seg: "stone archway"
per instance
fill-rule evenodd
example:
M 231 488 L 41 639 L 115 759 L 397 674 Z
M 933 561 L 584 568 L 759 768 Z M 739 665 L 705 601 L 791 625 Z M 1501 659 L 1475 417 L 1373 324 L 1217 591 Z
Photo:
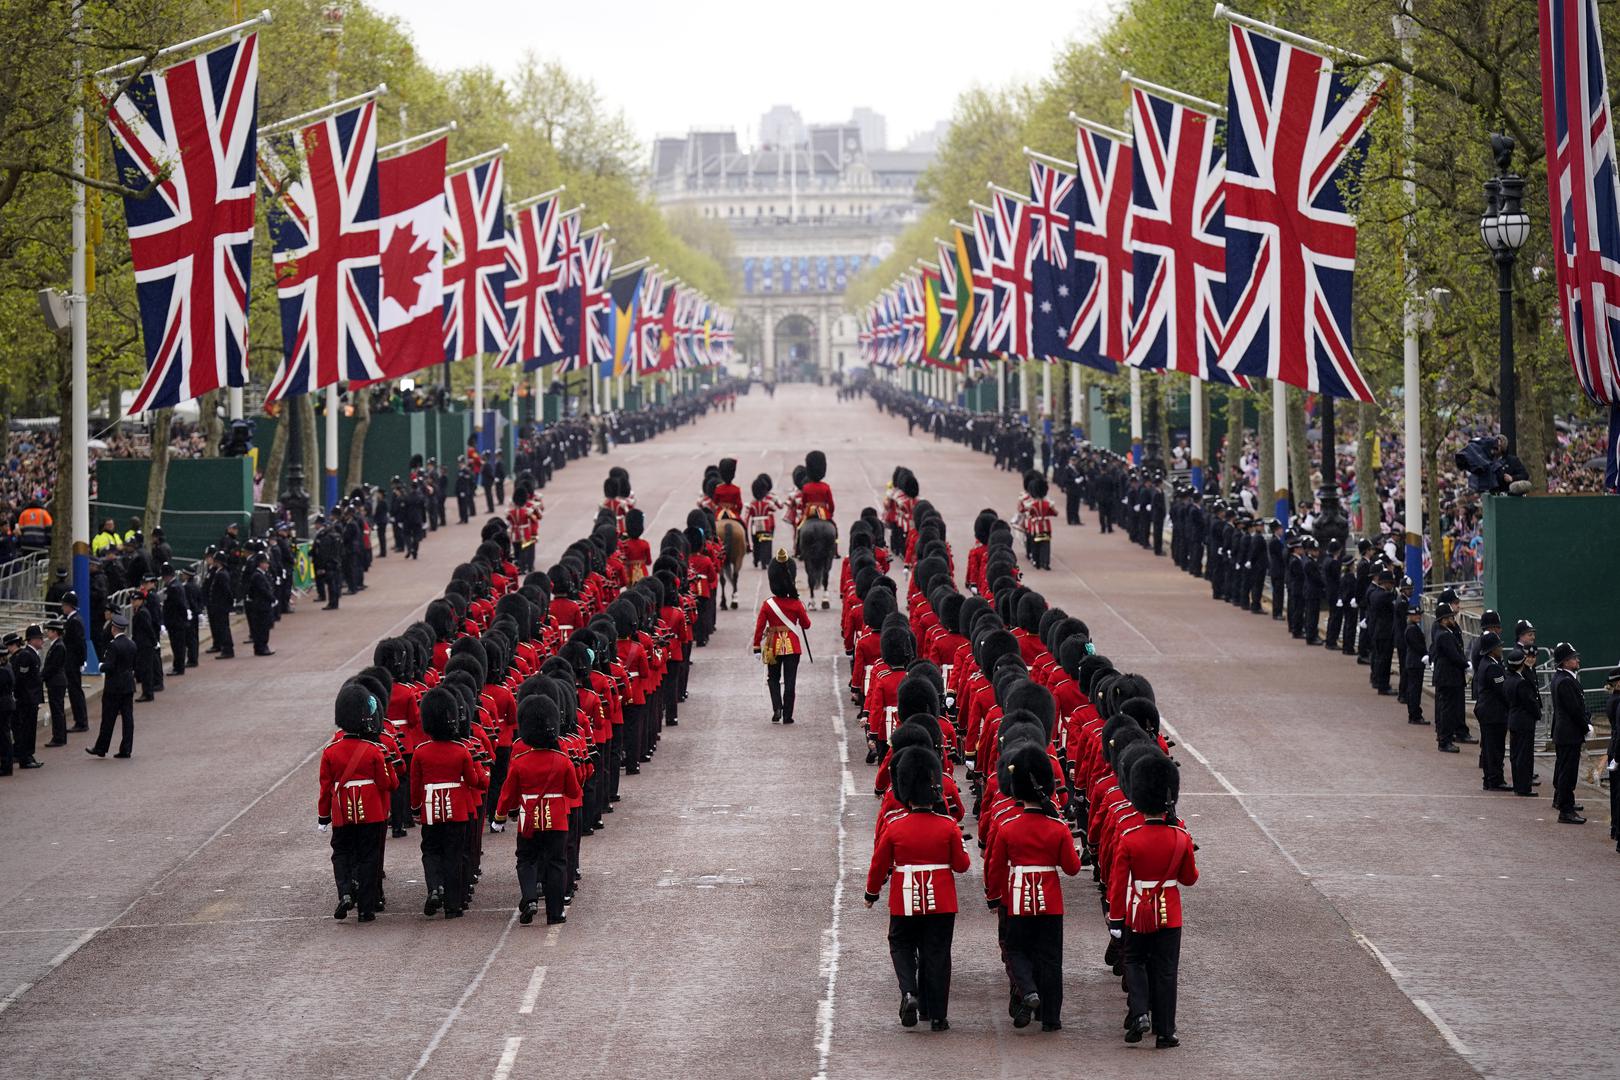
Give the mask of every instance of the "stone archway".
M 775 360 L 775 377 L 777 382 L 819 381 L 819 344 L 816 323 L 805 314 L 795 312 L 786 314 L 776 320 L 771 329 L 773 340 L 772 354 Z

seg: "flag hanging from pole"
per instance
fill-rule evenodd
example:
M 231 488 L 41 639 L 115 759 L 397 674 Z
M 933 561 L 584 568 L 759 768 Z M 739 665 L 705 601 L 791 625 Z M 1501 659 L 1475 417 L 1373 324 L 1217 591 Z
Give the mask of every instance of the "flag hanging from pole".
M 1133 181 L 1132 145 L 1080 126 L 1077 130 L 1077 184 L 1072 236 L 1075 268 L 1074 286 L 1080 294 L 1066 344 L 1080 361 L 1095 366 L 1110 362 L 1124 362 L 1132 318 L 1133 265 L 1128 233 Z
M 194 59 L 134 78 L 110 111 L 117 179 L 137 189 L 156 182 L 150 197 L 124 199 L 147 371 L 128 412 L 135 414 L 180 403 L 223 386 L 246 386 L 249 288 L 254 219 L 258 61 L 257 34 L 251 34 Z M 116 84 L 102 84 L 101 94 L 110 96 Z
M 521 363 L 527 365 L 539 360 L 548 351 L 560 348 L 560 334 L 549 299 L 558 291 L 562 275 L 557 249 L 559 197 L 554 194 L 514 213 L 507 250 L 504 299 L 507 316 L 507 347 L 501 354 L 499 366 Z
M 450 362 L 485 353 L 501 354 L 506 348 L 506 319 L 504 292 L 506 277 L 507 240 L 504 204 L 503 159 L 499 156 L 445 178 L 447 213 L 444 246 L 444 361 Z
M 1313 391 L 1370 402 L 1374 397 L 1352 354 L 1352 296 L 1358 229 L 1346 203 L 1346 189 L 1357 181 L 1368 137 L 1368 120 L 1380 97 L 1381 76 L 1372 74 L 1352 84 L 1323 56 L 1235 24 L 1230 27 L 1227 148 L 1225 174 L 1225 329 L 1219 366 L 1239 376 L 1264 376 Z
M 608 313 L 609 338 L 612 346 L 611 362 L 603 364 L 601 375 L 615 377 L 627 373 L 636 373 L 640 365 L 640 304 L 644 273 L 641 268 L 617 276 L 608 286 L 611 303 Z
M 346 381 L 374 381 L 383 377 L 379 322 L 380 284 L 380 208 L 376 144 L 375 104 L 374 100 L 267 141 L 261 149 L 266 184 L 280 192 L 268 217 L 281 317 L 283 359 L 267 390 L 265 400 L 273 402 Z
M 609 324 L 613 307 L 613 300 L 608 291 L 611 268 L 611 242 L 604 233 L 596 232 L 584 238 L 582 246 L 581 271 L 581 366 L 586 370 L 594 369 L 605 374 L 614 359 L 613 341 Z
M 1620 492 L 1620 319 L 1620 187 L 1597 4 L 1592 0 L 1541 0 L 1540 49 L 1543 83 L 1544 129 L 1548 171 L 1552 250 L 1555 256 L 1559 305 L 1571 363 L 1582 390 L 1592 402 L 1609 407 L 1605 489 Z
M 440 138 L 414 151 L 378 162 L 379 207 L 381 228 L 379 325 L 381 332 L 381 366 L 384 378 L 396 378 L 430 366 L 442 360 L 442 247 L 445 219 L 443 180 L 448 140 Z
M 583 269 L 581 234 L 581 208 L 577 208 L 558 215 L 555 241 L 552 255 L 557 268 L 556 288 L 544 297 L 549 325 L 555 328 L 557 335 L 555 343 L 542 337 L 538 358 L 525 364 L 525 371 L 551 364 L 559 364 L 559 374 L 578 369 L 581 352 L 581 322 Z

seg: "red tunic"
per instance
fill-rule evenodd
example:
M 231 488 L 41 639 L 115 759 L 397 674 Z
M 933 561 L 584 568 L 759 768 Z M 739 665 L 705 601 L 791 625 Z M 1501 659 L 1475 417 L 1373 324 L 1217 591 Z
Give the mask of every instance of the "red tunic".
M 1191 837 L 1183 828 L 1161 821 L 1151 821 L 1127 830 L 1118 838 L 1108 879 L 1109 919 L 1124 922 L 1135 933 L 1150 933 L 1160 929 L 1178 928 L 1183 924 L 1179 887 L 1194 885 L 1198 878 Z
M 417 747 L 411 763 L 411 806 L 419 813 L 424 824 L 465 821 L 473 817 L 479 790 L 487 784 L 487 773 L 473 758 L 467 747 L 459 742 L 431 740 Z
M 1078 874 L 1081 862 L 1072 837 L 1064 822 L 1041 811 L 1025 808 L 1022 813 L 1007 819 L 999 826 L 990 845 L 985 871 L 986 899 L 999 903 L 1009 916 L 1062 914 L 1064 910 L 1059 871 L 1070 876 Z
M 388 766 L 382 746 L 360 736 L 346 734 L 323 750 L 320 768 L 319 818 L 330 819 L 334 826 L 381 823 L 388 819 L 390 797 L 397 784 L 396 776 Z
M 835 507 L 832 491 L 826 483 L 821 481 L 807 481 L 801 489 L 802 499 L 806 512 L 812 507 L 819 507 L 827 520 L 832 520 L 834 515 Z
M 807 631 L 811 625 L 811 620 L 801 601 L 793 598 L 782 598 L 773 596 L 761 604 L 757 617 L 751 646 L 759 650 L 768 633 L 776 655 L 796 655 L 805 651 L 801 629 Z
M 891 914 L 902 916 L 957 912 L 957 901 L 954 874 L 969 870 L 969 858 L 956 822 L 948 816 L 924 810 L 914 810 L 897 817 L 883 828 L 876 842 L 865 887 L 866 898 L 874 900 L 880 895 L 885 877 L 890 881 L 889 909 Z
M 537 831 L 567 831 L 569 810 L 581 796 L 581 787 L 574 763 L 568 755 L 558 750 L 532 748 L 520 742 L 516 746 L 497 804 L 496 818 L 517 817 L 519 836 L 529 837 Z

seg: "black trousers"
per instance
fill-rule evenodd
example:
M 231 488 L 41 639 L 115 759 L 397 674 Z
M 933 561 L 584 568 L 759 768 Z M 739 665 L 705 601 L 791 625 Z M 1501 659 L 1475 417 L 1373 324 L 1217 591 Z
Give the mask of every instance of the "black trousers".
M 31 703 L 19 703 L 12 717 L 12 738 L 16 760 L 20 763 L 26 763 L 34 760 L 34 752 L 36 747 L 39 705 Z
M 183 626 L 177 629 L 171 628 L 169 636 L 173 667 L 169 674 L 178 675 L 183 674 L 186 666 L 187 647 L 187 629 Z
M 1463 717 L 1464 699 L 1464 687 L 1435 687 L 1435 730 L 1437 741 L 1440 745 L 1450 744 L 1467 731 Z M 1409 673 L 1408 678 L 1419 684 L 1417 693 L 1421 694 L 1421 667 L 1414 673 Z
M 14 768 L 14 759 L 11 716 L 0 717 L 0 775 L 11 775 Z
M 1534 728 L 1523 729 L 1509 729 L 1509 753 L 1514 791 L 1521 794 L 1533 794 L 1532 780 L 1534 775 Z M 1611 778 L 1611 792 L 1618 787 Z
M 1305 635 L 1305 639 L 1308 644 L 1317 644 L 1320 640 L 1319 633 L 1321 601 L 1319 597 L 1304 597 L 1301 602 L 1301 628 Z
M 332 860 L 335 882 L 340 899 L 346 894 L 352 896 L 360 913 L 375 913 L 381 890 L 384 838 L 387 822 L 332 826 L 331 833 Z
M 1276 620 L 1283 620 L 1287 611 L 1287 600 L 1284 577 L 1273 573 L 1270 577 L 1272 588 L 1272 617 Z
M 621 759 L 625 773 L 630 776 L 639 773 L 642 756 L 642 733 L 644 718 L 644 706 L 626 702 L 622 707 L 624 721 L 619 732 L 619 739 Z
M 134 719 L 133 714 L 134 693 L 115 694 L 104 692 L 101 701 L 101 720 L 99 732 L 94 747 L 98 753 L 106 753 L 110 746 L 115 721 L 121 721 L 119 753 L 128 754 L 132 752 Z M 28 760 L 20 755 L 18 760 Z
M 1390 676 L 1393 659 L 1393 639 L 1373 642 L 1370 648 L 1372 673 L 1371 674 L 1371 685 L 1378 690 L 1390 689 Z
M 951 975 L 951 952 L 954 930 L 955 912 L 906 916 L 890 915 L 888 936 L 889 951 L 902 994 L 914 994 L 918 999 L 922 1013 L 931 1020 L 946 1019 Z
M 47 696 L 51 722 L 51 738 L 53 742 L 65 742 L 67 733 L 66 706 L 67 685 L 47 687 Z
M 461 910 L 465 893 L 464 871 L 469 823 L 463 821 L 421 825 L 421 849 L 425 883 L 430 893 L 441 889 L 447 911 Z
M 273 621 L 272 611 L 268 608 L 248 607 L 246 611 L 250 637 L 256 654 L 268 651 L 270 632 Z M 336 586 L 329 585 L 329 592 Z
M 796 676 L 800 658 L 798 654 L 778 655 L 776 664 L 767 665 L 766 674 L 773 712 L 779 714 L 784 721 L 792 721 L 796 694 Z
M 1423 723 L 1423 688 L 1422 679 L 1423 667 L 1419 664 L 1409 664 L 1402 670 L 1399 691 L 1400 698 L 1406 706 L 1409 721 L 1415 723 Z M 1441 737 L 1441 742 L 1447 741 Z
M 1080 496 L 1078 488 L 1072 488 L 1066 492 L 1065 503 L 1066 523 L 1073 525 L 1083 525 L 1080 515 Z
M 1020 997 L 1034 991 L 1039 994 L 1041 1003 L 1038 1018 L 1042 1024 L 1059 1022 L 1062 999 L 1063 916 L 1056 914 L 1026 916 L 1008 916 L 1005 921 L 1004 953 L 1009 974 Z
M 516 872 L 520 888 L 520 903 L 537 902 L 543 893 L 548 920 L 564 915 L 564 898 L 567 882 L 567 844 L 569 833 L 565 830 L 541 830 L 528 837 L 518 836 L 516 843 Z
M 1480 763 L 1483 775 L 1483 786 L 1487 789 L 1502 785 L 1505 781 L 1504 772 L 1504 761 L 1507 732 L 1506 724 L 1490 724 L 1480 723 Z
M 511 746 L 496 746 L 495 757 L 490 768 L 489 786 L 486 792 L 484 808 L 485 819 L 493 822 L 496 807 L 509 767 L 511 752 Z
M 193 614 L 186 633 L 187 646 L 186 667 L 194 667 L 198 665 L 200 649 L 200 627 L 198 618 Z M 82 687 L 79 692 L 82 699 Z M 70 699 L 72 694 L 70 689 Z
M 230 624 L 230 609 L 217 607 L 208 609 L 208 618 L 213 645 L 218 655 L 224 658 L 234 656 L 234 644 Z
M 1357 655 L 1359 622 L 1358 610 L 1346 607 L 1342 633 L 1342 651 L 1344 655 Z
M 1344 623 L 1344 610 L 1335 599 L 1329 611 L 1325 635 L 1325 645 L 1329 648 L 1337 648 Z
M 1124 963 L 1129 1015 L 1134 1016 L 1151 1014 L 1152 1030 L 1156 1036 L 1174 1035 L 1176 1031 L 1176 1009 L 1181 927 L 1164 929 L 1151 933 L 1139 934 L 1125 929 L 1123 941 Z
M 1575 799 L 1574 795 L 1582 743 L 1554 743 L 1555 761 L 1553 773 L 1553 807 L 1563 813 L 1574 813 Z M 23 759 L 19 750 L 19 761 Z
M 608 779 L 607 784 L 607 796 L 609 802 L 616 800 L 619 792 L 621 768 L 624 760 L 624 724 L 613 725 L 612 735 L 607 748 Z

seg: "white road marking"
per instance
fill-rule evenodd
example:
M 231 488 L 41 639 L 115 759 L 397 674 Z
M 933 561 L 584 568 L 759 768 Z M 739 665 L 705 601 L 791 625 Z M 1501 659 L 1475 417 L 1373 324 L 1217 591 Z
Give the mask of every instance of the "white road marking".
M 530 1014 L 534 1012 L 546 973 L 546 968 L 542 966 L 537 966 L 523 996 L 521 1004 L 518 1010 L 519 1014 Z
M 504 946 L 517 922 L 518 914 L 514 911 L 509 918 L 504 929 L 482 965 L 428 1043 L 414 1068 L 407 1075 L 405 1080 L 414 1080 L 426 1067 L 441 1043 L 463 1011 L 467 1003 L 477 991 L 499 953 Z M 514 1055 L 516 1051 L 509 1040 L 508 1047 Z
M 841 914 L 846 875 L 845 857 L 847 838 L 845 821 L 849 798 L 854 789 L 853 777 L 847 765 L 849 758 L 847 726 L 843 704 L 843 690 L 838 679 L 838 655 L 835 651 L 830 665 L 834 697 L 839 707 L 833 719 L 838 740 L 842 775 L 838 801 L 836 854 L 838 869 L 833 891 L 830 925 L 823 930 L 819 958 L 819 973 L 825 981 L 824 993 L 817 1006 L 817 1080 L 826 1080 L 834 1025 L 837 982 L 841 949 Z
M 542 947 L 554 947 L 557 943 L 560 932 L 560 924 L 555 924 L 547 928 L 542 943 Z
M 511 1036 L 506 1039 L 504 1048 L 493 1075 L 493 1080 L 506 1080 L 511 1074 L 515 1065 L 517 1054 L 522 1041 L 522 1036 Z
M 1354 927 L 1349 926 L 1353 939 L 1375 958 L 1403 994 L 1432 1025 L 1450 1047 L 1477 1071 L 1482 1071 L 1477 1063 L 1470 1058 L 1471 1050 L 1424 999 L 1414 996 L 1407 987 L 1403 975 L 1371 940 Z M 1218 783 L 1233 797 L 1249 819 L 1296 870 L 1308 881 L 1312 876 L 1249 807 L 1243 794 L 1200 752 L 1194 747 L 1169 723 L 1161 719 L 1161 729 L 1211 774 Z M 1313 881 L 1311 887 L 1320 891 Z
M 83 934 L 59 953 L 46 965 L 45 973 L 52 972 L 98 935 L 121 921 L 143 900 L 155 895 L 163 884 L 219 837 L 227 835 L 230 828 L 325 749 L 326 744 L 322 743 L 234 815 L 160 876 L 140 895 L 131 901 L 109 921 Z M 37 984 L 37 979 L 20 987 L 0 1001 L 0 1014 L 12 1007 L 27 991 Z

